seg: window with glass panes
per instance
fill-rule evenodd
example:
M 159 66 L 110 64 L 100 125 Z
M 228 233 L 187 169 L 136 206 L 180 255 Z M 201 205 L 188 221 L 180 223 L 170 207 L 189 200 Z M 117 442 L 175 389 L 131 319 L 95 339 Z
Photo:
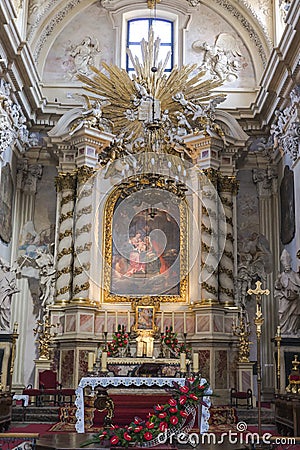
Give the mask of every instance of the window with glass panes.
M 158 61 L 164 61 L 169 51 L 170 55 L 165 71 L 170 72 L 173 67 L 173 22 L 168 20 L 155 18 L 139 18 L 128 21 L 127 36 L 127 47 L 131 50 L 133 57 L 137 56 L 140 61 L 142 61 L 142 57 L 140 43 L 144 38 L 148 42 L 149 29 L 152 27 L 154 31 L 154 39 L 159 37 L 161 41 Z M 126 68 L 127 72 L 132 72 L 134 69 L 131 61 L 127 54 L 126 59 Z

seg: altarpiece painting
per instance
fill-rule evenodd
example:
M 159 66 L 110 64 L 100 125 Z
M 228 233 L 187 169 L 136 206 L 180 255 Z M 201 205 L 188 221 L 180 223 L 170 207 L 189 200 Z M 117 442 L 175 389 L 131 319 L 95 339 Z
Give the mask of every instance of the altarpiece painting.
M 131 301 L 132 297 L 158 296 L 161 301 L 183 301 L 186 288 L 186 279 L 184 275 L 184 270 L 186 263 L 186 224 L 185 203 L 182 199 L 176 198 L 167 191 L 157 189 L 141 191 L 125 197 L 118 191 L 109 199 L 106 210 L 105 257 L 106 266 L 105 271 L 106 301 Z

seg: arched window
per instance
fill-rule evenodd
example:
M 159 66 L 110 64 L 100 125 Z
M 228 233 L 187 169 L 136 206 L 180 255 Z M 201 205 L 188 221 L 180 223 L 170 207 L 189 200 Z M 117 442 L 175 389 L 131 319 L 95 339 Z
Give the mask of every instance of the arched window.
M 149 29 L 153 27 L 155 40 L 158 36 L 161 41 L 160 45 L 159 60 L 164 61 L 169 51 L 170 55 L 165 71 L 169 72 L 173 69 L 174 59 L 173 44 L 174 40 L 173 33 L 173 22 L 169 20 L 155 18 L 138 18 L 127 21 L 127 46 L 131 51 L 134 57 L 137 56 L 140 61 L 142 60 L 141 48 L 140 43 L 143 39 L 148 40 Z M 134 68 L 128 56 L 126 58 L 126 68 L 127 72 L 132 72 Z

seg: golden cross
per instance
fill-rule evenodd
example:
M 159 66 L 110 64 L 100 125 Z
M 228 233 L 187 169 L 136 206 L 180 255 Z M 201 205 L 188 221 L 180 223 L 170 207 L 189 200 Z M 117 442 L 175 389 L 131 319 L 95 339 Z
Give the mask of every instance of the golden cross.
M 254 294 L 256 296 L 256 300 L 259 301 L 261 300 L 261 296 L 265 294 L 265 295 L 269 295 L 270 293 L 271 292 L 267 289 L 264 290 L 262 289 L 261 288 L 262 283 L 259 281 L 258 281 L 254 284 L 256 284 L 256 289 L 248 289 L 247 293 L 250 295 Z
M 147 0 L 147 5 L 149 9 L 153 9 L 157 6 L 155 5 L 161 1 L 159 0 Z

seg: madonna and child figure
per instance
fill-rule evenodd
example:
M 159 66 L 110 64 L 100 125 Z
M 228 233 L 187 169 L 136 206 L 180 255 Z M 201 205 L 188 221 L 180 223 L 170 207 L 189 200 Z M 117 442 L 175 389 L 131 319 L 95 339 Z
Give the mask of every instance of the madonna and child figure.
M 173 295 L 178 293 L 179 271 L 179 263 L 176 261 L 179 253 L 179 228 L 174 220 L 172 226 L 173 231 L 170 235 L 167 228 L 171 219 L 166 219 L 167 213 L 161 212 L 159 217 L 151 219 L 149 222 L 145 221 L 146 213 L 134 218 L 133 222 L 129 228 L 129 236 L 125 242 L 118 241 L 118 245 L 113 248 L 112 269 L 112 279 L 111 286 L 113 293 L 120 295 L 127 295 L 131 294 L 142 295 L 149 295 L 153 293 L 157 294 L 167 292 Z

